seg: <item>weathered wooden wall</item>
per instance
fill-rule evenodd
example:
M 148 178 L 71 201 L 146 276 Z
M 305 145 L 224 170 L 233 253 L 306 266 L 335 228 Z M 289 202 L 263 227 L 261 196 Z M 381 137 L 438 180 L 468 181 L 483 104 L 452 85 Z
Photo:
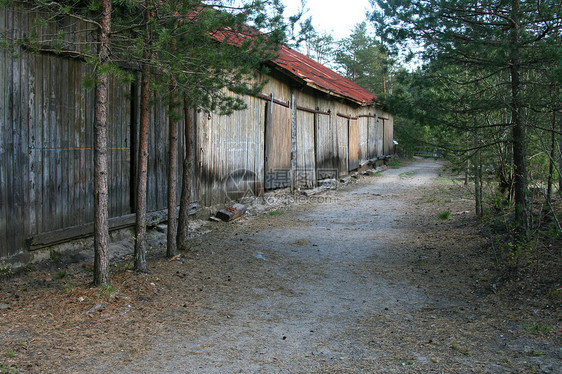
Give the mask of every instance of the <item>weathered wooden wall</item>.
M 245 97 L 246 104 L 250 110 L 239 111 L 227 116 L 213 113 L 198 113 L 196 121 L 196 157 L 198 182 L 193 198 L 202 205 L 209 206 L 230 201 L 229 191 L 225 191 L 225 183 L 228 179 L 236 181 L 238 177 L 252 178 L 253 182 L 248 187 L 253 191 L 245 191 L 259 196 L 263 190 L 264 176 L 264 138 L 266 115 L 266 101 L 255 97 Z M 273 112 L 279 115 L 276 119 L 279 126 L 285 124 L 290 117 L 286 114 L 287 108 L 277 104 L 272 104 Z M 290 142 L 290 137 L 276 144 L 283 148 L 285 142 Z M 280 158 L 280 162 L 286 162 Z
M 0 49 L 0 260 L 27 249 L 38 248 L 92 232 L 93 215 L 93 147 L 94 91 L 84 89 L 82 82 L 91 72 L 91 67 L 80 60 L 47 53 L 33 54 L 22 51 L 15 57 L 5 49 Z M 274 74 L 268 78 L 261 96 L 244 98 L 249 109 L 227 116 L 200 112 L 195 116 L 195 159 L 192 201 L 207 206 L 224 203 L 249 192 L 259 196 L 265 190 L 289 185 L 289 176 L 278 175 L 291 169 L 291 118 L 296 114 L 296 169 L 294 175 L 295 188 L 313 187 L 319 179 L 343 177 L 367 161 L 392 153 L 392 117 L 372 107 L 365 107 L 295 84 L 284 76 Z M 110 141 L 109 164 L 110 222 L 116 228 L 133 222 L 140 97 L 139 81 L 131 85 L 112 78 L 109 89 L 108 128 Z M 150 117 L 147 211 L 153 212 L 166 210 L 169 120 L 166 104 L 157 98 L 152 98 Z M 0 29 L 25 30 L 31 21 L 21 14 L 0 11 Z M 183 120 L 180 124 L 179 144 L 180 175 L 185 142 Z M 239 196 L 232 194 L 226 183 L 238 183 L 238 179 L 244 180 L 244 188 Z M 67 37 L 89 39 L 91 35 L 76 33 Z M 68 24 L 68 30 L 79 29 L 76 24 Z M 276 185 L 267 185 L 273 174 Z
M 359 161 L 360 145 L 360 138 L 358 121 L 357 117 L 353 117 L 348 119 L 348 125 L 349 159 L 348 170 L 351 171 L 359 168 L 360 160 Z

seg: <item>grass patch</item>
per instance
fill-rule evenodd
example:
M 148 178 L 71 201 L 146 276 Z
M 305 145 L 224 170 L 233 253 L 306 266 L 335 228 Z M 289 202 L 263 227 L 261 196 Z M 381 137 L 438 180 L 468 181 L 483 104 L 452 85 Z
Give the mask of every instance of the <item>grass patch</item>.
M 372 176 L 379 177 L 384 175 L 380 172 L 376 172 L 373 174 L 374 175 Z
M 446 220 L 449 219 L 451 214 L 450 211 L 443 211 L 438 214 L 438 218 L 442 220 Z
M 401 165 L 401 161 L 399 160 L 392 160 L 388 162 L 388 166 L 393 169 L 399 169 Z
M 14 351 L 10 350 L 6 351 L 5 352 L 6 356 L 9 358 L 15 358 L 16 354 Z
M 524 330 L 531 334 L 543 334 L 550 333 L 553 329 L 552 327 L 535 322 L 527 322 L 523 324 Z
M 64 285 L 64 291 L 68 293 L 69 293 L 75 290 L 76 288 L 76 286 L 74 284 L 68 283 Z
M 416 173 L 414 172 L 407 172 L 399 174 L 399 177 L 402 178 L 407 178 L 412 176 Z
M 456 343 L 454 343 L 451 347 L 453 350 L 461 353 L 466 356 L 472 356 L 472 352 L 466 347 L 460 345 Z
M 7 364 L 0 363 L 0 374 L 18 374 L 19 372 L 20 371 L 16 368 L 5 365 Z
M 99 287 L 99 295 L 100 297 L 104 297 L 106 298 L 114 296 L 118 291 L 116 288 L 111 285 L 103 285 Z
M 272 216 L 277 215 L 284 215 L 285 213 L 286 212 L 274 210 L 267 213 Z
M 460 183 L 464 183 L 464 179 L 461 181 L 460 182 L 458 178 L 446 177 L 440 176 L 436 178 L 433 181 L 434 184 L 445 185 L 456 185 Z
M 539 350 L 532 349 L 526 352 L 527 354 L 528 355 L 532 357 L 542 357 L 546 356 L 546 354 Z

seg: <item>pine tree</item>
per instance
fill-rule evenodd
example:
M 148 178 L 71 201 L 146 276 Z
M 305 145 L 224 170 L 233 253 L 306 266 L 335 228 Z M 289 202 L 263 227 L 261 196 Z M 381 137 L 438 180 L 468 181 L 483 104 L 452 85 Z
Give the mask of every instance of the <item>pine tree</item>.
M 550 87 L 560 81 L 560 61 L 562 57 L 559 37 L 562 26 L 561 7 L 559 1 L 549 0 L 539 2 L 530 0 L 488 0 L 484 1 L 468 0 L 447 0 L 443 1 L 429 0 L 416 1 L 408 0 L 371 0 L 374 10 L 371 16 L 379 34 L 387 45 L 396 48 L 404 48 L 416 41 L 423 45 L 425 61 L 439 61 L 443 64 L 460 67 L 467 72 L 466 78 L 450 82 L 452 89 L 462 86 L 471 86 L 482 80 L 491 78 L 495 80 L 495 90 L 487 92 L 494 97 L 489 100 L 509 114 L 508 120 L 503 123 L 511 129 L 510 139 L 514 175 L 515 223 L 521 236 L 526 237 L 529 229 L 527 153 L 528 143 L 527 132 L 530 121 L 530 112 L 543 110 L 544 103 L 529 94 L 531 85 Z M 478 106 L 481 100 L 470 100 L 467 105 Z

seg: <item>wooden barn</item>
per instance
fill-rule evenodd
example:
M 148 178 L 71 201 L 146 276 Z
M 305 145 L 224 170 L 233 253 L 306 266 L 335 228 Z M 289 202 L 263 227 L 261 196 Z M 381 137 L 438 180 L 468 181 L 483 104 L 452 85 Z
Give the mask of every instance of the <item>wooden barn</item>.
M 390 156 L 393 151 L 393 118 L 378 107 L 375 96 L 324 66 L 288 47 L 282 47 L 277 58 L 270 62 L 271 74 L 257 78 L 266 82 L 261 95 L 244 97 L 248 109 L 227 116 L 210 113 L 196 113 L 194 123 L 194 164 L 192 201 L 202 206 L 213 206 L 247 194 L 261 195 L 267 190 L 286 187 L 298 189 L 314 187 L 320 179 L 342 177 L 368 163 Z M 34 251 L 89 235 L 93 232 L 93 147 L 94 93 L 81 85 L 91 68 L 84 62 L 69 55 L 17 51 L 17 55 L 0 48 L 0 269 L 11 263 L 31 261 Z M 113 80 L 110 89 L 109 131 L 110 135 L 110 225 L 113 230 L 134 224 L 134 182 L 136 178 L 136 146 L 138 142 L 140 92 L 136 83 L 128 85 Z M 155 99 L 151 109 L 148 191 L 147 207 L 149 212 L 166 217 L 168 120 L 165 106 Z M 0 32 L 26 29 L 30 22 L 25 13 L 0 10 Z M 185 153 L 184 136 L 180 133 L 179 158 Z

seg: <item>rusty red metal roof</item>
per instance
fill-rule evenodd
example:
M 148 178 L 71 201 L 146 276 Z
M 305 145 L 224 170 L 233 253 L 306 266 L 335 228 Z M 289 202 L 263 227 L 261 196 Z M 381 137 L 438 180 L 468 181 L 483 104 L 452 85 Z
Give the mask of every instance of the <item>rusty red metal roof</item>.
M 281 45 L 278 51 L 278 57 L 270 61 L 277 69 L 295 79 L 311 87 L 338 97 L 342 97 L 356 102 L 362 105 L 366 105 L 373 104 L 378 99 L 375 95 L 357 84 L 345 78 L 336 72 L 305 55 L 285 45 Z M 212 34 L 213 38 L 220 42 L 227 40 L 228 44 L 241 45 L 243 41 L 253 37 L 252 34 L 257 31 L 247 27 L 246 33 L 237 32 L 233 32 L 227 29 L 218 30 Z
M 284 45 L 278 51 L 279 56 L 275 59 L 271 61 L 276 67 L 301 81 L 303 81 L 309 86 L 336 96 L 342 97 L 359 103 L 363 105 L 368 105 L 374 103 L 377 98 L 376 96 L 357 84 L 343 77 L 336 72 L 301 53 Z

